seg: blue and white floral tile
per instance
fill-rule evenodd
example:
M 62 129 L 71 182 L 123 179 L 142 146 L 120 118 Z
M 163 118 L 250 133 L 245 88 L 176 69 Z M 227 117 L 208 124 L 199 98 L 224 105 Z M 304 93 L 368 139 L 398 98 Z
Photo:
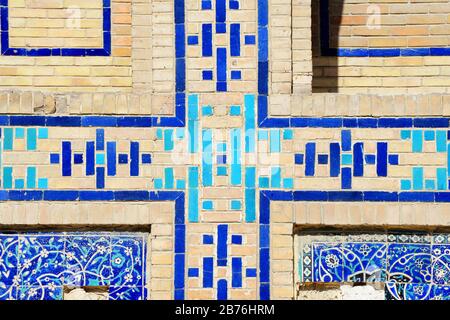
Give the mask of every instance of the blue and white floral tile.
M 345 243 L 341 245 L 343 253 L 344 263 L 344 281 L 357 282 L 385 282 L 387 277 L 386 272 L 386 252 L 387 247 L 386 243 L 379 243 L 361 242 L 359 243 Z
M 62 286 L 64 282 L 64 274 L 66 269 L 65 248 L 65 238 L 63 235 L 49 234 L 30 234 L 26 236 L 19 236 L 19 255 L 18 274 L 21 286 L 35 286 L 39 287 L 44 286 Z
M 434 285 L 433 288 L 432 297 L 431 295 L 430 300 L 450 300 L 450 286 L 448 286 Z
M 7 286 L 3 284 L 4 285 L 0 285 L 0 301 L 9 300 L 16 300 L 17 298 L 17 287 L 13 285 L 9 286 Z
M 446 284 L 450 284 L 450 244 L 436 244 L 432 246 L 432 277 L 433 283 L 442 285 Z
M 109 300 L 146 300 L 147 298 L 147 290 L 146 288 L 141 286 L 127 287 L 122 286 L 116 287 L 117 286 L 113 286 L 109 287 Z
M 430 283 L 432 278 L 431 273 L 431 245 L 427 244 L 405 243 L 389 243 L 388 248 L 388 267 L 389 281 L 403 283 Z
M 314 243 L 313 246 L 313 281 L 318 282 L 343 282 L 343 269 L 344 265 L 343 256 L 341 249 L 341 244 L 319 243 Z
M 96 286 L 109 285 L 112 273 L 111 266 L 111 237 L 107 235 L 88 235 L 68 235 L 66 247 L 67 273 L 65 281 L 66 284 L 78 286 Z
M 433 297 L 434 293 L 434 285 L 422 283 L 401 283 L 387 282 L 385 288 L 385 296 L 386 300 L 429 300 Z
M 145 286 L 145 274 L 146 248 L 142 245 L 144 242 L 143 236 L 133 236 L 131 235 L 127 236 L 112 236 L 112 251 L 111 255 L 112 277 L 110 283 L 115 286 Z
M 402 243 L 421 244 L 431 244 L 432 238 L 433 237 L 429 234 L 415 233 L 389 233 L 387 236 L 387 241 L 390 243 Z
M 9 286 L 13 285 L 15 280 L 17 285 L 19 281 L 18 281 L 16 276 L 17 272 L 19 239 L 17 235 L 0 235 L 0 290 Z
M 58 286 L 51 285 L 49 286 L 23 286 L 19 287 L 17 296 L 17 300 L 63 300 L 63 286 Z

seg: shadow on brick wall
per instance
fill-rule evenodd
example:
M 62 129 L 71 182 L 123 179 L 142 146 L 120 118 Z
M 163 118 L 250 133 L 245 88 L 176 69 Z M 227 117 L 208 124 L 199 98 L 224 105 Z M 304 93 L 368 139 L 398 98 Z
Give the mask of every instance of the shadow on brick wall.
M 338 35 L 342 19 L 344 0 L 312 0 L 312 21 L 313 73 L 313 81 L 312 79 L 313 92 L 338 92 L 338 80 L 339 74 L 337 54 L 337 48 L 339 48 L 339 37 L 332 35 Z

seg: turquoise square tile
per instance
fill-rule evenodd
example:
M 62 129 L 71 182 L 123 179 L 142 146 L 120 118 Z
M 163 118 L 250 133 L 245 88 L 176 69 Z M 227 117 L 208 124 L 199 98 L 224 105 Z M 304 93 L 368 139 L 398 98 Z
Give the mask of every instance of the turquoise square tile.
M 435 187 L 435 181 L 433 180 L 427 180 L 429 179 L 425 180 L 425 188 L 428 190 L 433 190 L 437 189 Z
M 283 132 L 283 139 L 286 140 L 292 140 L 293 138 L 293 130 L 291 129 L 285 129 Z
M 176 183 L 176 188 L 179 189 L 185 189 L 185 180 L 179 179 L 181 180 L 177 180 Z
M 217 166 L 217 175 L 220 176 L 227 176 L 227 167 L 223 166 L 219 166 L 218 168 Z
M 24 179 L 16 179 L 15 182 L 15 189 L 24 189 Z
M 163 187 L 163 179 L 159 178 L 155 178 L 157 179 L 154 179 L 154 185 L 155 189 L 162 189 Z
M 283 187 L 286 189 L 293 189 L 294 183 L 294 182 L 293 178 L 284 178 L 283 181 Z
M 401 180 L 401 190 L 411 190 L 411 181 L 409 180 Z
M 264 188 L 268 188 L 269 186 L 269 177 L 259 177 L 259 187 Z
M 38 138 L 41 139 L 48 139 L 48 128 L 39 128 L 38 131 Z
M 217 152 L 226 152 L 227 148 L 227 144 L 224 142 L 222 143 L 218 143 L 217 146 Z
M 351 154 L 343 154 L 341 158 L 342 165 L 352 165 L 353 158 Z
M 105 154 L 101 153 L 97 153 L 96 156 L 96 164 L 99 165 L 104 165 L 105 163 Z
M 46 178 L 39 178 L 38 181 L 38 188 L 41 189 L 47 189 L 48 187 L 48 179 Z
M 435 131 L 427 130 L 424 133 L 424 137 L 426 141 L 434 141 L 435 139 Z
M 239 200 L 231 200 L 231 209 L 234 210 L 241 210 L 242 204 L 241 206 L 241 201 Z
M 405 140 L 410 139 L 411 139 L 411 130 L 402 130 L 401 133 L 401 139 Z
M 15 131 L 15 138 L 18 139 L 23 139 L 24 137 L 25 132 L 24 128 L 16 128 Z
M 205 116 L 212 116 L 213 114 L 213 109 L 212 107 L 208 105 L 209 106 L 203 106 L 202 109 L 202 115 Z
M 163 130 L 160 128 L 159 127 L 156 131 L 156 135 L 157 139 L 162 139 L 163 137 Z
M 241 113 L 241 107 L 237 105 L 235 105 L 230 107 L 230 115 L 233 116 L 239 116 Z
M 204 210 L 213 210 L 213 201 L 209 200 L 205 200 L 204 202 L 203 200 L 202 206 Z
M 268 131 L 266 130 L 259 130 L 258 133 L 258 140 L 268 140 Z

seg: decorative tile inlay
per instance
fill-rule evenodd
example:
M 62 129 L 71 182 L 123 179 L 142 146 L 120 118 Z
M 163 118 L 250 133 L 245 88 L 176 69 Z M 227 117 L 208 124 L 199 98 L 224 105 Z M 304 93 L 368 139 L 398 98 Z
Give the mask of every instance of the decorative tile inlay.
M 147 235 L 136 233 L 98 233 L 90 232 L 70 233 L 57 232 L 49 233 L 0 234 L 0 300 L 12 299 L 23 300 L 63 300 L 63 286 L 109 286 L 109 298 L 113 300 L 141 300 L 146 299 L 146 251 Z

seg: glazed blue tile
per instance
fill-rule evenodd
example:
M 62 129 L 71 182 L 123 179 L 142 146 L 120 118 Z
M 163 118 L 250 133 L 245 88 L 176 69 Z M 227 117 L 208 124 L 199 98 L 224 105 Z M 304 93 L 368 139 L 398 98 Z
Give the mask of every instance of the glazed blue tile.
M 415 167 L 412 169 L 412 173 L 413 189 L 416 190 L 422 190 L 424 187 L 424 171 L 422 167 Z
M 344 281 L 353 282 L 383 282 L 387 280 L 386 267 L 387 262 L 386 257 L 387 251 L 387 247 L 386 243 L 356 242 L 351 242 L 342 244 L 344 263 Z
M 212 55 L 212 24 L 202 24 L 202 56 L 205 57 L 211 57 Z
M 388 161 L 390 165 L 398 165 L 399 163 L 399 155 L 389 155 L 388 157 Z
M 38 131 L 38 138 L 41 139 L 48 139 L 48 128 L 39 128 Z
M 60 160 L 60 156 L 59 154 L 51 153 L 50 156 L 50 163 L 53 164 L 59 164 Z
M 427 141 L 434 141 L 435 139 L 435 131 L 427 130 L 425 131 L 424 132 L 424 140 Z
M 146 300 L 147 298 L 147 289 L 143 286 L 124 287 L 120 286 L 110 286 L 108 290 L 109 301 L 110 300 Z
M 328 155 L 324 154 L 319 154 L 318 157 L 318 164 L 324 165 L 328 164 Z
M 242 74 L 240 70 L 232 70 L 231 73 L 231 80 L 241 80 L 242 76 Z
M 293 178 L 284 178 L 283 181 L 283 188 L 288 189 L 293 189 L 294 185 L 294 181 Z
M 229 2 L 229 6 L 230 10 L 238 10 L 239 8 L 239 1 L 234 0 L 230 0 Z
M 198 36 L 188 36 L 187 41 L 188 45 L 197 45 L 198 43 Z
M 390 282 L 386 284 L 385 291 L 385 296 L 386 300 L 428 300 L 432 299 L 434 286 L 429 284 L 421 283 L 394 283 Z
M 352 187 L 352 173 L 351 168 L 342 168 L 341 179 L 341 188 L 344 189 L 351 189 Z
M 411 130 L 402 130 L 401 133 L 401 139 L 404 140 L 411 139 Z
M 27 234 L 28 235 L 19 237 L 20 244 L 18 273 L 20 276 L 21 286 L 62 286 L 65 277 L 66 268 L 65 245 L 66 241 L 64 236 L 52 234 L 47 235 L 35 234 L 37 235 Z
M 212 244 L 214 243 L 214 239 L 213 235 L 203 235 L 203 244 L 208 244 L 206 245 Z
M 15 184 L 14 188 L 17 189 L 23 189 L 25 188 L 24 179 L 15 179 Z
M 72 158 L 72 151 L 71 142 L 66 141 L 62 141 L 62 176 L 71 176 L 72 172 L 71 162 Z
M 422 152 L 423 148 L 423 131 L 421 130 L 414 130 L 412 133 L 412 151 L 416 153 L 418 153 Z
M 340 147 L 339 143 L 330 143 L 330 160 L 329 158 L 330 166 L 330 176 L 333 177 L 338 177 L 340 173 L 341 159 L 340 151 Z
M 211 70 L 203 70 L 202 73 L 202 79 L 205 80 L 213 80 L 213 71 Z
M 228 249 L 227 251 L 228 231 L 228 225 L 224 224 L 220 224 L 217 229 L 218 234 L 217 255 L 218 265 L 226 265 L 227 261 Z
M 18 255 L 19 239 L 17 235 L 0 235 L 0 290 L 13 285 L 14 278 L 17 273 Z M 7 295 L 7 289 L 2 295 Z M 0 297 L 2 294 L 0 292 Z
M 231 23 L 230 26 L 230 54 L 232 57 L 236 57 L 240 56 L 241 38 L 240 24 L 238 23 Z M 219 1 L 223 1 L 221 0 L 216 0 Z
M 231 242 L 233 244 L 241 245 L 242 243 L 242 235 L 232 235 Z
M 244 40 L 246 45 L 254 45 L 256 43 L 256 39 L 255 35 L 245 35 L 245 36 Z
M 219 279 L 217 283 L 217 300 L 227 300 L 228 298 L 227 280 L 223 279 Z
M 377 175 L 381 177 L 386 177 L 387 175 L 387 159 L 388 155 L 387 154 L 388 144 L 385 142 L 378 142 L 377 145 L 377 156 L 376 165 Z
M 63 300 L 63 286 L 56 286 L 51 285 L 47 286 L 22 286 L 18 288 L 17 296 L 17 300 Z
M 128 162 L 128 155 L 126 154 L 119 154 L 118 159 L 118 163 L 121 164 L 127 164 Z
M 12 179 L 13 168 L 11 167 L 4 167 L 3 170 L 3 177 L 2 175 L 3 181 L 3 188 L 5 189 L 9 189 L 13 187 L 13 177 Z
M 208 10 L 212 9 L 212 2 L 209 0 L 202 0 L 202 10 Z
M 351 149 L 351 131 L 349 130 L 342 130 L 341 133 L 341 139 L 342 151 L 350 151 Z
M 436 151 L 439 152 L 446 152 L 447 150 L 447 135 L 446 131 L 440 131 L 440 130 L 436 132 Z
M 431 246 L 427 244 L 397 243 L 390 243 L 388 246 L 388 253 L 387 258 L 389 281 L 402 282 L 425 283 L 431 283 Z
M 47 189 L 48 187 L 48 179 L 46 178 L 39 178 L 38 181 L 38 188 L 41 189 Z
M 343 165 L 352 165 L 353 161 L 353 156 L 350 154 L 342 154 L 341 159 L 342 166 Z
M 401 180 L 401 190 L 411 190 L 412 184 L 411 186 L 411 181 L 409 180 Z
M 262 188 L 268 188 L 269 186 L 269 178 L 267 177 L 259 177 L 259 187 Z
M 365 163 L 371 165 L 375 164 L 376 160 L 376 159 L 375 155 L 369 154 L 364 156 L 365 160 Z
M 17 298 L 17 294 L 18 288 L 15 286 L 6 286 L 0 285 L 0 301 L 12 300 L 16 300 Z
M 242 286 L 242 258 L 240 257 L 232 257 L 232 287 L 235 288 L 241 288 Z
M 188 277 L 199 277 L 199 269 L 197 268 L 188 268 Z
M 217 175 L 220 176 L 227 176 L 227 167 L 223 166 L 219 166 L 218 168 L 217 166 Z
M 255 269 L 257 268 L 247 268 L 246 271 L 246 277 L 256 277 L 257 270 Z
M 144 239 L 144 236 L 138 236 L 124 235 L 122 236 L 112 236 L 111 240 L 112 245 L 111 260 L 112 276 L 109 284 L 116 286 L 146 286 L 145 275 L 145 269 L 146 251 Z
M 317 243 L 313 245 L 313 282 L 342 282 L 344 278 L 344 260 L 340 244 L 331 244 Z
M 305 175 L 308 176 L 314 176 L 315 172 L 315 162 L 316 144 L 314 143 L 307 143 L 306 145 L 305 158 Z
M 203 278 L 202 282 L 203 288 L 212 288 L 213 286 L 214 263 L 214 261 L 212 257 L 204 257 L 203 260 Z
M 15 128 L 15 138 L 18 139 L 23 139 L 25 134 L 25 129 L 23 128 Z
M 65 279 L 65 284 L 80 286 L 94 286 L 109 285 L 112 276 L 111 257 L 111 238 L 106 235 L 102 236 L 98 235 L 92 236 L 73 235 L 67 237 L 66 251 L 67 269 L 68 275 Z
M 442 244 L 436 245 L 436 244 L 432 246 L 432 281 L 433 283 L 442 285 L 446 284 L 450 284 L 450 244 Z

